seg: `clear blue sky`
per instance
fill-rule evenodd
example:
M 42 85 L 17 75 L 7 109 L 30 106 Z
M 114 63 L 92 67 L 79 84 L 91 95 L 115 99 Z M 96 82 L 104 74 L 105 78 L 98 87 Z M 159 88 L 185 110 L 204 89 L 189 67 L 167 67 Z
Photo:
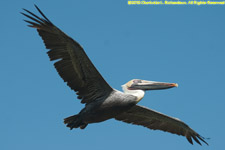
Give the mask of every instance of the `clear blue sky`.
M 0 150 L 48 150 L 77 149 L 88 150 L 92 149 L 101 150 L 129 149 L 127 150 L 146 149 L 163 150 L 167 149 L 198 150 L 224 149 L 225 117 L 225 38 L 225 5 L 219 6 L 128 6 L 126 1 L 115 1 L 98 0 L 94 1 L 74 0 L 57 1 L 53 0 L 44 1 L 24 0 L 15 1 L 9 0 L 1 3 L 0 8 L 1 24 L 0 45 L 1 53 L 0 66 L 1 70 L 0 77 L 0 119 L 0 134 Z M 50 20 L 61 29 L 81 44 L 92 61 L 112 87 L 121 90 L 121 85 L 134 78 L 138 78 L 148 80 L 178 83 L 180 87 L 166 90 L 147 92 L 140 104 L 182 120 L 204 137 L 211 137 L 207 141 L 210 146 L 203 145 L 202 147 L 196 144 L 192 145 L 187 142 L 186 138 L 168 133 L 157 131 L 112 120 L 96 124 L 91 124 L 84 130 L 79 129 L 70 131 L 63 123 L 63 118 L 78 113 L 83 106 L 76 98 L 75 93 L 64 83 L 55 70 L 46 53 L 47 52 L 41 39 L 35 30 L 27 27 L 20 12 L 25 8 L 37 14 L 33 4 L 37 4 Z

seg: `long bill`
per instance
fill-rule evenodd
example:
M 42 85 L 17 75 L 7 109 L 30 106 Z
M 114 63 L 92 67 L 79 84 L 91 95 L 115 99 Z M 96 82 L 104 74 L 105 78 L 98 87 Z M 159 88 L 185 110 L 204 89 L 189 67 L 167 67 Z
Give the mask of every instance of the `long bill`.
M 176 83 L 169 83 L 161 82 L 153 81 L 141 80 L 141 83 L 133 83 L 130 88 L 133 89 L 148 90 L 158 90 L 171 88 L 176 87 L 178 87 L 178 84 Z

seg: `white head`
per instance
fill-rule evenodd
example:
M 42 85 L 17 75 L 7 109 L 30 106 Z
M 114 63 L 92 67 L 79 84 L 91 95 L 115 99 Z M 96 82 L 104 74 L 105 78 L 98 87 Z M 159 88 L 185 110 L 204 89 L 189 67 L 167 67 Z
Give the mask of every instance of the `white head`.
M 134 79 L 130 81 L 123 85 L 122 84 L 122 88 L 124 92 L 124 93 L 133 95 L 137 97 L 137 102 L 138 102 L 144 97 L 145 91 L 149 90 L 153 90 L 166 89 L 174 87 L 178 87 L 178 84 L 174 83 L 168 83 L 152 81 L 149 81 L 137 79 Z

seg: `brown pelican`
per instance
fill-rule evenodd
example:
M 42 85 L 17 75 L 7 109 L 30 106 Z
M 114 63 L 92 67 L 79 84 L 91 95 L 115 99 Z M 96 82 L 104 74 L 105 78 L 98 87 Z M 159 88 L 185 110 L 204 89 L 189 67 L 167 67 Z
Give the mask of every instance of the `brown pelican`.
M 152 90 L 166 89 L 179 86 L 175 83 L 167 83 L 134 79 L 123 85 L 122 84 L 123 92 L 113 89 L 104 79 L 92 63 L 81 46 L 74 40 L 65 34 L 50 21 L 41 11 L 36 5 L 36 8 L 42 16 L 42 18 L 25 9 L 24 10 L 28 14 L 21 13 L 33 21 L 23 20 L 29 23 L 28 27 L 36 28 L 39 34 L 42 38 L 47 49 L 50 49 L 47 53 L 51 61 L 55 61 L 54 65 L 58 73 L 71 89 L 75 91 L 81 101 L 85 106 L 80 112 L 80 113 L 64 119 L 64 123 L 71 129 L 76 128 L 84 129 L 88 124 L 100 122 L 113 118 L 117 120 L 132 124 L 139 125 L 155 130 L 160 130 L 179 135 L 185 136 L 190 143 L 193 144 L 192 139 L 194 139 L 197 143 L 201 145 L 200 140 L 208 145 L 204 138 L 192 129 L 186 124 L 178 119 L 167 116 L 163 114 L 136 104 L 144 97 L 145 91 Z

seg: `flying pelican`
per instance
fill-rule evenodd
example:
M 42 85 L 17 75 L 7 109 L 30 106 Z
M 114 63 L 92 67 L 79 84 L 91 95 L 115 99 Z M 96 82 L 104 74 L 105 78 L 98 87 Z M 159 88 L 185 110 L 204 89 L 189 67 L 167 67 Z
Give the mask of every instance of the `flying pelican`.
M 47 53 L 51 61 L 55 61 L 54 65 L 58 73 L 71 89 L 75 91 L 82 103 L 86 106 L 77 114 L 64 119 L 64 123 L 71 129 L 76 128 L 84 129 L 88 124 L 101 122 L 113 118 L 117 120 L 132 124 L 139 125 L 155 130 L 160 130 L 179 135 L 185 136 L 190 143 L 193 144 L 192 138 L 199 144 L 201 145 L 200 141 L 201 141 L 208 145 L 204 138 L 179 119 L 171 117 L 137 104 L 144 96 L 145 91 L 152 90 L 166 89 L 179 86 L 175 83 L 167 83 L 134 79 L 122 85 L 123 92 L 113 89 L 104 79 L 92 63 L 81 46 L 74 40 L 65 34 L 50 21 L 42 12 L 35 4 L 36 9 L 42 16 L 42 18 L 25 9 L 22 9 L 28 13 L 21 13 L 33 21 L 23 20 L 29 23 L 29 27 L 35 28 L 43 40 L 46 47 L 49 51 Z

